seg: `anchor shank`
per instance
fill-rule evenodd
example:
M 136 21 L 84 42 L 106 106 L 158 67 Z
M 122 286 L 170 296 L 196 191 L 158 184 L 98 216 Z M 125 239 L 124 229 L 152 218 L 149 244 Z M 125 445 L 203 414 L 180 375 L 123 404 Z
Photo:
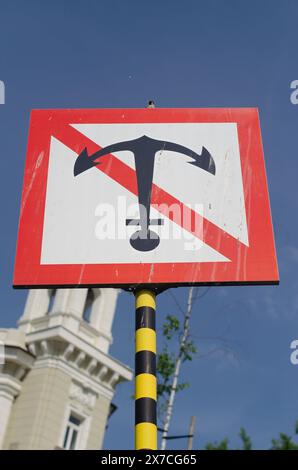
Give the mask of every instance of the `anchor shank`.
M 150 219 L 150 207 L 152 187 L 153 176 L 154 168 L 155 152 L 151 148 L 147 148 L 144 146 L 141 153 L 138 148 L 134 154 L 136 170 L 138 191 L 138 199 L 140 211 L 140 226 L 142 232 L 147 232 L 149 227 Z

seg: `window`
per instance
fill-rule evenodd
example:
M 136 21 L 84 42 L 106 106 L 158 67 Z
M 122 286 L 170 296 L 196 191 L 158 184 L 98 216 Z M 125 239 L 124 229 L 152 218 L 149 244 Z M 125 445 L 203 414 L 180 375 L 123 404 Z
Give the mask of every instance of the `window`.
M 66 427 L 63 444 L 63 448 L 66 450 L 75 450 L 77 447 L 79 439 L 79 435 L 82 422 L 82 420 L 78 418 L 71 413 L 68 420 Z
M 48 312 L 48 313 L 52 313 L 51 312 L 53 308 L 56 292 L 56 289 L 50 289 L 48 292 L 49 297 Z
M 90 317 L 93 304 L 94 300 L 94 293 L 93 289 L 88 289 L 88 291 L 86 299 L 85 306 L 83 314 L 83 319 L 88 323 L 90 323 Z

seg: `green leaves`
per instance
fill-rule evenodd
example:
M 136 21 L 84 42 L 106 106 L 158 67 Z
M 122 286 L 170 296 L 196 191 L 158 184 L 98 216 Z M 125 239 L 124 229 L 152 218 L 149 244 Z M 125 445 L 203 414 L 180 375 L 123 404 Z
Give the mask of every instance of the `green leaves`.
M 293 441 L 292 437 L 284 433 L 280 433 L 278 439 L 272 439 L 272 450 L 298 450 L 298 444 L 297 444 Z
M 192 340 L 188 340 L 183 344 L 181 346 L 181 351 L 183 355 L 183 362 L 187 361 L 191 361 L 193 358 L 193 354 L 194 356 L 197 352 L 197 348 L 193 341 Z
M 229 440 L 226 438 L 219 442 L 209 443 L 208 443 L 205 448 L 207 450 L 229 450 L 228 443 L 229 445 Z M 242 442 L 242 449 L 240 450 L 251 450 L 252 448 L 252 443 L 250 438 L 246 432 L 244 428 L 241 428 L 239 434 L 240 437 Z
M 298 443 L 294 442 L 293 436 L 290 436 L 284 433 L 280 433 L 278 439 L 272 439 L 272 446 L 270 450 L 298 450 Z M 242 450 L 252 450 L 252 444 L 251 439 L 246 432 L 244 428 L 241 428 L 239 434 L 242 441 Z M 216 442 L 212 443 L 208 443 L 205 448 L 207 450 L 228 450 L 228 441 L 227 437 L 218 443 Z M 295 435 L 298 436 L 298 421 L 296 421 L 295 426 Z
M 157 374 L 158 378 L 157 393 L 158 398 L 161 398 L 165 396 L 170 394 L 171 386 L 169 382 L 174 372 L 175 364 L 175 360 L 173 356 L 168 351 L 166 347 L 165 347 L 162 353 L 158 355 L 157 360 Z
M 179 331 L 180 327 L 180 322 L 178 318 L 176 316 L 172 315 L 166 315 L 166 320 L 162 327 L 163 332 L 163 336 L 168 340 L 171 340 L 176 332 Z
M 157 355 L 157 371 L 158 381 L 157 394 L 159 398 L 166 398 L 166 396 L 170 394 L 171 388 L 170 381 L 173 377 L 176 361 L 179 353 L 182 357 L 182 361 L 191 361 L 197 352 L 197 348 L 192 340 L 188 339 L 180 344 L 179 342 L 179 338 L 182 334 L 183 327 L 177 317 L 173 315 L 167 315 L 164 323 L 162 326 L 162 332 L 165 339 L 165 344 L 162 353 Z M 176 391 L 180 391 L 190 386 L 189 383 L 181 383 L 176 387 Z M 176 354 L 170 352 L 170 349 L 174 349 L 177 342 L 179 347 L 179 352 Z
M 241 428 L 239 434 L 240 437 L 242 441 L 243 445 L 242 449 L 245 450 L 251 450 L 252 448 L 252 443 L 250 438 L 246 432 L 244 428 Z
M 226 438 L 224 439 L 218 443 L 217 442 L 213 443 L 208 443 L 205 448 L 207 450 L 229 450 L 228 447 L 229 440 Z
M 192 360 L 197 351 L 197 349 L 194 343 L 187 335 L 183 342 L 184 323 L 180 321 L 178 317 L 174 315 L 167 315 L 162 326 L 162 332 L 164 340 L 164 345 L 161 353 L 157 355 L 157 377 L 158 381 L 157 390 L 159 416 L 162 420 L 162 415 L 165 411 L 167 407 L 169 397 L 173 388 L 173 379 L 178 358 L 183 362 Z M 190 386 L 189 382 L 177 383 L 175 390 L 176 392 L 184 390 Z
M 284 433 L 280 433 L 278 439 L 272 439 L 272 450 L 298 450 L 298 444 L 294 442 L 293 437 L 288 435 Z M 294 429 L 295 435 L 298 435 L 298 421 L 296 421 Z
M 165 346 L 162 353 L 158 355 L 157 360 L 157 373 L 158 377 L 157 394 L 158 398 L 162 398 L 167 399 L 167 397 L 171 391 L 171 379 L 174 373 L 175 367 L 175 356 L 172 354 L 170 354 L 166 346 Z M 188 387 L 189 387 L 189 383 L 182 383 L 177 385 L 176 391 L 180 391 Z

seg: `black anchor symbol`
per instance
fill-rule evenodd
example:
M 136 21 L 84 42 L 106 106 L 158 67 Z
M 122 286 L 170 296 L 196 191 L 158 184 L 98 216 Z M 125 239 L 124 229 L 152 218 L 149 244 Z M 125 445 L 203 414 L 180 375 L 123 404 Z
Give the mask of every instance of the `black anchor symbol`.
M 183 154 L 195 159 L 189 163 L 210 173 L 215 175 L 215 164 L 213 158 L 204 146 L 200 155 L 188 148 L 175 143 L 159 140 L 155 140 L 145 135 L 134 140 L 119 142 L 106 147 L 89 156 L 86 148 L 80 153 L 75 162 L 74 169 L 74 177 L 89 169 L 100 164 L 97 160 L 101 157 L 112 152 L 127 151 L 131 151 L 134 155 L 137 179 L 140 220 L 130 219 L 125 220 L 127 225 L 136 225 L 141 228 L 131 236 L 130 242 L 132 247 L 139 251 L 150 251 L 154 249 L 159 245 L 160 239 L 157 234 L 149 229 L 149 226 L 163 224 L 163 219 L 154 219 L 150 220 L 150 206 L 155 156 L 158 151 L 165 150 Z

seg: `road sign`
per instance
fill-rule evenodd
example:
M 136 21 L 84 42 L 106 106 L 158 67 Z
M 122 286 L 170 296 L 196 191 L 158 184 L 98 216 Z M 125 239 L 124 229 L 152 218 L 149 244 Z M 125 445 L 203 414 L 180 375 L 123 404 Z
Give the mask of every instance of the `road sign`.
M 258 115 L 257 109 L 95 109 L 73 110 L 32 110 L 22 198 L 14 278 L 14 287 L 37 286 L 90 286 L 94 285 L 132 287 L 140 285 L 236 284 L 279 283 Z

